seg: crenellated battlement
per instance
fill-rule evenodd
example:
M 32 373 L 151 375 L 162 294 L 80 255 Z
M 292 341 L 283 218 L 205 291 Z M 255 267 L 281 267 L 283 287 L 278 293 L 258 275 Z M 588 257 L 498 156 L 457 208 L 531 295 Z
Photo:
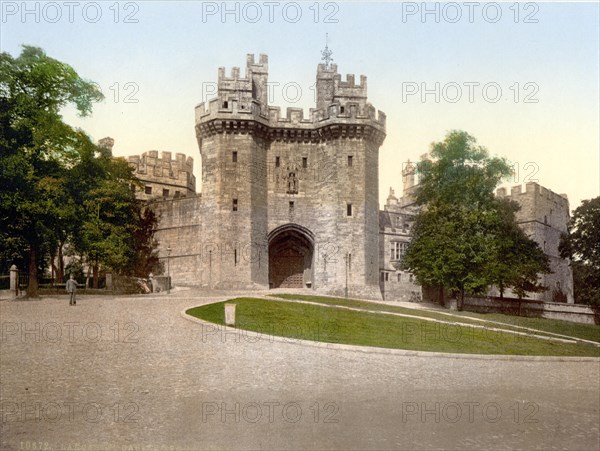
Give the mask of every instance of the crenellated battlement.
M 270 106 L 266 112 L 259 102 L 253 100 L 248 104 L 233 100 L 224 105 L 217 99 L 213 99 L 207 103 L 201 103 L 196 108 L 196 121 L 197 127 L 206 131 L 208 127 L 203 126 L 216 120 L 235 121 L 254 121 L 267 128 L 276 129 L 297 129 L 312 130 L 334 124 L 342 126 L 346 125 L 363 126 L 371 127 L 381 134 L 385 134 L 386 124 L 386 116 L 384 112 L 377 110 L 369 103 L 349 102 L 343 108 L 339 103 L 333 104 L 324 109 L 311 108 L 307 115 L 303 108 L 287 107 L 284 115 L 280 107 Z
M 268 56 L 265 54 L 260 54 L 258 63 L 255 63 L 255 58 L 254 54 L 247 54 L 246 61 L 246 67 L 247 69 L 246 76 L 251 79 L 251 73 L 268 73 Z
M 172 152 L 166 151 L 161 151 L 161 157 L 158 156 L 159 153 L 156 149 L 142 153 L 141 155 L 128 156 L 128 161 L 130 164 L 136 171 L 141 173 L 147 171 L 147 168 L 160 167 L 169 169 L 173 172 L 184 172 L 193 173 L 193 157 L 188 157 L 182 153 L 175 153 L 175 159 L 172 159 Z
M 372 127 L 385 137 L 386 117 L 384 113 L 375 109 L 367 100 L 367 77 L 362 74 L 358 85 L 354 74 L 347 74 L 345 81 L 337 71 L 337 65 L 333 64 L 329 66 L 320 63 L 317 68 L 317 105 L 306 114 L 302 109 L 291 107 L 283 114 L 280 107 L 268 106 L 267 99 L 268 55 L 261 54 L 257 63 L 254 54 L 248 54 L 246 60 L 246 76 L 241 78 L 239 66 L 231 69 L 230 76 L 226 76 L 225 68 L 219 68 L 218 81 L 218 97 L 207 102 L 197 105 L 195 111 L 197 128 L 200 134 L 218 130 L 238 130 L 254 128 L 239 124 L 232 126 L 204 127 L 206 123 L 217 120 L 236 121 L 255 121 L 265 127 L 276 129 L 283 128 L 287 129 L 296 128 L 307 130 L 335 124 Z
M 221 107 L 225 110 L 229 109 L 230 104 L 234 101 L 238 101 L 239 109 L 251 109 L 250 104 L 255 101 L 262 105 L 267 106 L 268 100 L 267 84 L 268 78 L 268 59 L 267 55 L 261 54 L 259 58 L 259 62 L 255 64 L 255 56 L 252 54 L 248 54 L 246 60 L 246 66 L 245 77 L 240 77 L 240 67 L 232 67 L 229 78 L 224 67 L 218 68 L 218 97 Z
M 176 153 L 173 160 L 172 153 L 167 151 L 162 151 L 160 158 L 158 150 L 151 150 L 138 155 L 128 156 L 128 163 L 134 169 L 136 177 L 144 183 L 145 187 L 144 191 L 138 193 L 138 197 L 149 199 L 157 196 L 172 197 L 172 196 L 183 197 L 195 193 L 195 177 L 193 174 L 193 157 L 188 157 L 182 153 Z M 163 194 L 168 191 L 168 196 Z
M 333 99 L 343 103 L 350 101 L 355 101 L 366 102 L 367 96 L 367 77 L 363 75 L 360 76 L 360 85 L 355 85 L 355 78 L 354 74 L 346 74 L 346 81 L 342 81 L 340 74 L 336 74 L 334 78 L 334 94 Z
M 495 194 L 499 197 L 507 197 L 518 202 L 524 197 L 536 198 L 555 203 L 562 208 L 568 210 L 569 206 L 569 202 L 566 194 L 558 194 L 542 186 L 535 182 L 530 182 L 525 184 L 525 190 L 522 185 L 516 185 L 511 187 L 510 194 L 507 194 L 507 188 L 498 188 Z
M 244 77 L 240 77 L 240 67 L 232 67 L 230 72 L 231 74 L 228 78 L 226 75 L 226 67 L 219 67 L 218 72 L 218 81 L 231 82 L 242 82 L 250 83 L 253 74 L 268 74 L 268 56 L 264 54 L 260 54 L 258 63 L 255 63 L 255 56 L 252 54 L 247 54 L 246 61 L 246 69 Z

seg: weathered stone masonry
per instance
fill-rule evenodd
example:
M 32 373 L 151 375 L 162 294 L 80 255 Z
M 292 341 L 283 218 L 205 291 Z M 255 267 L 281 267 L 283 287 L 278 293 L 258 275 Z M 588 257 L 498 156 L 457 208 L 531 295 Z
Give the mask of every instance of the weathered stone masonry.
M 392 189 L 382 212 L 378 206 L 378 150 L 385 138 L 386 116 L 367 102 L 367 79 L 362 75 L 358 85 L 351 74 L 344 81 L 334 65 L 317 65 L 317 103 L 305 119 L 302 109 L 288 108 L 284 117 L 279 107 L 269 106 L 267 100 L 268 58 L 261 54 L 258 62 L 248 54 L 245 77 L 234 67 L 228 77 L 223 67 L 218 70 L 218 97 L 196 107 L 196 133 L 202 160 L 202 194 L 196 194 L 191 159 L 179 154 L 173 162 L 170 153 L 151 151 L 129 159 L 140 178 L 153 187 L 153 194 L 139 193 L 141 198 L 152 199 L 151 205 L 161 218 L 157 237 L 163 262 L 168 260 L 174 284 L 227 288 L 303 287 L 330 294 L 415 301 L 421 297 L 421 290 L 411 275 L 397 269 L 411 238 L 411 231 L 418 209 L 414 204 L 415 166 L 410 163 L 403 168 L 403 195 L 397 199 Z M 567 198 L 530 182 L 523 193 L 520 187 L 513 187 L 510 197 L 522 206 L 517 219 L 528 235 L 538 243 L 550 258 L 553 274 L 539 276 L 549 290 L 532 298 L 550 300 L 554 290 L 559 289 L 573 302 L 572 274 L 568 262 L 557 255 L 560 233 L 565 231 L 570 214 Z M 161 192 L 167 186 L 179 186 L 179 198 L 173 198 L 175 191 Z M 498 189 L 497 196 L 506 196 L 506 189 Z
M 170 266 L 174 282 L 223 288 L 305 287 L 328 293 L 360 295 L 380 299 L 379 281 L 378 150 L 385 137 L 385 115 L 368 103 L 366 77 L 361 76 L 359 85 L 351 74 L 343 81 L 335 65 L 319 65 L 317 71 L 317 109 L 311 109 L 307 119 L 301 109 L 289 108 L 282 117 L 280 108 L 267 105 L 268 60 L 265 54 L 256 63 L 253 55 L 248 55 L 245 78 L 235 67 L 228 78 L 223 68 L 219 69 L 217 98 L 196 107 L 196 131 L 202 159 L 202 197 L 153 203 L 162 218 L 157 238 L 161 244 L 161 256 L 166 257 L 165 247 L 171 247 Z
M 129 156 L 128 161 L 129 165 L 134 168 L 137 177 L 145 184 L 136 194 L 139 199 L 150 200 L 158 198 L 177 198 L 195 195 L 195 177 L 193 174 L 193 159 L 181 153 L 176 154 L 175 160 L 171 160 L 171 152 L 162 152 L 160 157 L 158 157 L 158 151 L 154 150 L 146 152 L 141 155 Z

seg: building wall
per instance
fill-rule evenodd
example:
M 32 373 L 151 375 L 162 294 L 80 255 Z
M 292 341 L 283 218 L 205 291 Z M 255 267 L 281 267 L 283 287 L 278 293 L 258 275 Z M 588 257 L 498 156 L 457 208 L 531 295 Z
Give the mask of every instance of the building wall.
M 534 182 L 525 184 L 525 190 L 519 185 L 512 187 L 509 196 L 506 189 L 501 188 L 497 190 L 497 196 L 508 198 L 517 202 L 521 208 L 516 214 L 516 219 L 520 226 L 530 238 L 537 242 L 540 247 L 549 258 L 551 273 L 539 275 L 539 280 L 549 290 L 539 293 L 532 294 L 528 298 L 552 302 L 555 291 L 559 290 L 563 292 L 569 303 L 574 303 L 573 290 L 573 280 L 572 271 L 568 260 L 560 257 L 558 250 L 561 234 L 567 232 L 567 226 L 570 218 L 569 211 L 569 203 L 566 195 L 560 195 Z
M 156 200 L 149 203 L 149 207 L 153 209 L 159 219 L 159 224 L 155 237 L 159 244 L 159 260 L 164 264 L 164 274 L 170 273 L 174 284 L 181 285 L 200 285 L 202 280 L 202 263 L 206 258 L 206 253 L 210 246 L 210 241 L 203 241 L 202 226 L 202 195 L 194 195 L 189 197 L 176 199 Z
M 390 193 L 383 211 L 379 212 L 380 243 L 379 250 L 379 284 L 384 300 L 407 301 L 419 301 L 421 297 L 421 289 L 413 275 L 408 272 L 399 269 L 403 254 L 411 240 L 411 233 L 415 218 L 418 211 L 415 207 L 403 205 L 413 203 L 404 198 L 397 199 L 393 191 L 390 187 Z
M 524 191 L 520 185 L 512 187 L 509 195 L 505 188 L 498 189 L 496 195 L 500 197 L 506 197 L 518 203 L 521 208 L 516 214 L 516 221 L 529 237 L 535 241 L 549 258 L 551 274 L 539 274 L 538 280 L 548 290 L 538 293 L 531 293 L 525 298 L 549 302 L 553 301 L 557 290 L 563 293 L 568 303 L 574 303 L 572 271 L 568 260 L 560 257 L 558 249 L 561 234 L 567 232 L 567 225 L 569 221 L 569 204 L 566 195 L 560 195 L 533 182 L 526 184 Z M 411 238 L 410 233 L 410 225 L 418 211 L 414 204 L 414 179 L 404 180 L 405 195 L 398 200 L 391 189 L 384 211 L 380 212 L 380 285 L 386 299 L 404 299 L 415 298 L 411 294 L 414 288 L 397 282 L 398 272 L 395 263 L 391 258 L 390 244 L 394 241 L 409 242 Z M 508 298 L 517 296 L 510 290 L 506 290 L 504 296 Z M 490 296 L 499 295 L 498 290 L 492 286 Z M 406 231 L 402 230 L 401 223 L 409 226 Z
M 174 160 L 172 154 L 165 151 L 161 152 L 161 157 L 158 156 L 158 151 L 152 150 L 142 154 L 128 157 L 128 163 L 134 169 L 136 177 L 143 182 L 144 186 L 138 189 L 136 193 L 139 199 L 148 200 L 160 198 L 175 198 L 191 196 L 195 194 L 195 177 L 193 174 L 193 159 L 181 153 L 177 153 Z
M 345 293 L 380 298 L 378 283 L 378 258 L 379 236 L 378 205 L 378 150 L 385 136 L 385 116 L 366 101 L 366 76 L 357 85 L 352 74 L 342 81 L 336 66 L 317 66 L 317 80 L 326 77 L 328 91 L 320 90 L 317 95 L 317 109 L 312 109 L 306 119 L 301 109 L 288 108 L 284 116 L 279 108 L 268 106 L 264 89 L 268 75 L 268 59 L 263 54 L 257 63 L 249 54 L 245 76 L 241 78 L 239 68 L 233 68 L 227 77 L 224 68 L 219 69 L 217 98 L 196 107 L 196 130 L 203 161 L 203 206 L 207 212 L 203 219 L 203 233 L 215 237 L 220 245 L 233 243 L 250 244 L 258 258 L 239 264 L 233 261 L 215 268 L 214 285 L 221 287 L 268 287 L 268 274 L 268 235 L 280 227 L 290 223 L 309 230 L 314 240 L 313 259 L 310 274 L 303 279 L 315 290 L 337 294 Z M 233 199 L 237 199 L 237 211 L 233 211 Z M 352 156 L 352 166 L 348 164 L 348 156 Z M 348 216 L 348 205 L 352 206 Z
M 382 212 L 378 205 L 378 184 L 379 148 L 385 137 L 386 116 L 367 102 L 367 78 L 361 75 L 358 85 L 353 74 L 343 80 L 335 65 L 317 65 L 317 105 L 306 117 L 300 108 L 288 108 L 285 113 L 267 103 L 268 58 L 262 54 L 257 63 L 253 55 L 247 55 L 245 77 L 234 67 L 228 76 L 223 67 L 218 70 L 218 97 L 196 107 L 196 132 L 202 160 L 203 194 L 196 196 L 192 159 L 179 153 L 173 161 L 169 152 L 151 151 L 128 159 L 139 177 L 154 190 L 152 194 L 138 193 L 140 198 L 153 199 L 152 206 L 161 217 L 158 233 L 161 260 L 168 261 L 174 283 L 227 288 L 267 288 L 271 282 L 269 278 L 269 236 L 290 225 L 307 232 L 314 247 L 312 255 L 306 254 L 302 283 L 317 291 L 331 294 L 413 301 L 420 297 L 420 288 L 410 273 L 399 270 L 401 255 L 392 255 L 392 246 L 401 246 L 401 253 L 410 241 L 412 228 L 418 209 L 414 206 L 415 166 L 409 163 L 402 169 L 404 196 L 397 198 L 392 189 Z M 510 197 L 523 207 L 516 217 L 520 225 L 548 254 L 554 274 L 539 276 L 546 286 L 563 289 L 569 302 L 573 302 L 572 274 L 567 262 L 558 256 L 558 244 L 569 218 L 568 199 L 531 182 L 523 192 L 520 186 L 511 190 Z M 156 190 L 169 189 L 169 200 L 156 200 Z M 549 300 L 553 295 L 551 290 L 533 298 Z M 177 187 L 183 197 L 172 198 Z M 507 196 L 506 190 L 500 189 L 497 196 Z

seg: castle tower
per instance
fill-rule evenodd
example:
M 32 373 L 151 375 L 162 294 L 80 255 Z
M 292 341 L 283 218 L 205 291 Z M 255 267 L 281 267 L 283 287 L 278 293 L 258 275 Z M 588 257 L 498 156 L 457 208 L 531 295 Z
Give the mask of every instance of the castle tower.
M 136 198 L 144 200 L 149 200 L 186 197 L 195 195 L 195 177 L 193 173 L 193 159 L 181 153 L 177 153 L 174 161 L 171 152 L 162 151 L 160 158 L 158 150 L 152 150 L 138 155 L 128 156 L 128 165 L 134 169 L 135 176 L 143 183 L 143 187 L 136 191 Z
M 326 109 L 334 100 L 334 78 L 337 73 L 337 64 L 328 65 L 324 64 L 319 64 L 317 68 L 316 89 L 317 98 L 316 105 L 316 109 Z
M 288 108 L 284 116 L 279 109 L 268 105 L 266 86 L 268 71 L 266 55 L 261 55 L 257 64 L 252 54 L 247 56 L 246 77 L 241 78 L 236 67 L 227 78 L 224 68 L 219 69 L 218 98 L 196 107 L 196 131 L 203 162 L 203 235 L 215 242 L 211 253 L 203 253 L 202 283 L 222 287 L 303 287 L 336 294 L 353 293 L 375 298 L 380 297 L 378 282 L 378 150 L 385 137 L 385 115 L 367 102 L 366 77 L 361 76 L 359 85 L 352 74 L 342 80 L 335 65 L 319 64 L 317 68 L 317 106 L 306 119 L 301 108 Z
M 517 223 L 531 239 L 537 242 L 540 247 L 549 258 L 551 273 L 539 275 L 539 282 L 548 289 L 541 293 L 533 294 L 532 298 L 550 302 L 558 300 L 573 303 L 573 276 L 568 260 L 561 258 L 558 250 L 561 234 L 566 233 L 569 220 L 569 202 L 565 195 L 560 195 L 534 182 L 525 184 L 525 192 L 520 185 L 512 187 L 508 197 L 506 188 L 500 188 L 496 191 L 497 197 L 506 197 L 518 203 L 521 208 L 516 214 Z M 564 295 L 563 299 L 559 298 Z
M 241 78 L 239 68 L 233 68 L 230 77 L 226 77 L 224 68 L 219 68 L 218 85 L 218 97 L 209 102 L 207 112 L 202 104 L 196 108 L 196 131 L 202 159 L 202 179 L 203 183 L 202 202 L 203 233 L 205 242 L 202 252 L 202 284 L 222 288 L 255 288 L 268 286 L 268 270 L 266 244 L 267 228 L 267 199 L 265 167 L 268 144 L 267 99 L 268 59 L 266 55 L 260 55 L 259 62 L 255 64 L 254 55 L 247 55 L 246 77 Z

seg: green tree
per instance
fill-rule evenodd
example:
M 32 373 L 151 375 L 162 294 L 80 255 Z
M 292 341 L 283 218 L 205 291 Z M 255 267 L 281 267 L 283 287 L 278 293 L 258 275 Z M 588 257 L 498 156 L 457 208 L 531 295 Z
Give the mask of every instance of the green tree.
M 442 286 L 451 293 L 460 295 L 458 308 L 462 308 L 465 293 L 481 293 L 487 288 L 489 281 L 485 271 L 485 261 L 491 252 L 490 243 L 483 216 L 485 212 L 466 208 L 460 205 L 432 204 L 420 212 L 417 216 L 413 230 L 413 237 L 402 262 L 402 267 L 412 272 L 420 283 L 427 286 Z
M 78 133 L 62 120 L 61 110 L 68 105 L 74 105 L 81 116 L 87 116 L 91 111 L 93 102 L 101 100 L 103 96 L 93 84 L 81 78 L 72 67 L 49 57 L 39 48 L 24 46 L 21 55 L 16 58 L 5 52 L 0 54 L 0 245 L 4 249 L 5 257 L 23 253 L 24 248 L 28 250 L 28 267 L 29 277 L 28 296 L 37 296 L 37 282 L 39 254 L 51 241 L 56 239 L 55 226 L 63 221 L 62 210 L 65 200 L 63 193 L 64 171 L 77 160 Z
M 569 233 L 562 237 L 559 249 L 562 257 L 571 259 L 574 282 L 574 294 L 577 302 L 595 305 L 600 305 L 600 196 L 589 200 L 583 200 L 581 205 L 574 210 L 569 226 Z
M 82 147 L 81 162 L 73 168 L 70 186 L 74 197 L 80 206 L 78 212 L 80 219 L 77 230 L 72 233 L 72 242 L 77 252 L 84 257 L 93 270 L 93 285 L 97 288 L 100 267 L 119 273 L 146 276 L 158 262 L 156 251 L 157 244 L 153 236 L 158 221 L 151 212 L 146 212 L 143 203 L 135 198 L 134 187 L 140 185 L 131 168 L 124 159 L 113 157 L 109 149 L 99 146 L 93 146 L 89 148 Z
M 158 219 L 152 209 L 143 207 L 136 211 L 138 218 L 137 225 L 134 231 L 134 253 L 132 261 L 129 267 L 129 274 L 138 277 L 147 277 L 149 273 L 160 274 L 163 272 L 162 263 L 159 262 L 158 253 L 158 243 L 154 237 L 155 232 L 158 224 Z
M 520 300 L 529 292 L 538 292 L 547 289 L 538 283 L 538 273 L 550 273 L 549 260 L 537 243 L 527 237 L 524 231 L 517 225 L 515 213 L 521 208 L 516 202 L 501 198 L 495 200 L 495 210 L 494 221 L 490 226 L 495 243 L 493 257 L 487 260 L 486 267 L 491 283 L 498 287 L 502 298 L 506 288 L 511 288 Z
M 443 287 L 459 299 L 458 308 L 462 309 L 465 294 L 482 294 L 491 284 L 497 284 L 502 291 L 511 286 L 520 296 L 527 292 L 541 289 L 537 283 L 537 273 L 549 270 L 547 259 L 537 245 L 520 230 L 515 219 L 516 205 L 496 198 L 493 191 L 500 181 L 511 174 L 510 167 L 504 159 L 491 157 L 486 149 L 478 145 L 473 137 L 462 131 L 449 132 L 444 141 L 432 144 L 430 154 L 416 165 L 421 176 L 416 191 L 417 204 L 423 207 L 416 219 L 412 240 L 403 261 L 403 268 L 414 273 L 421 284 Z

